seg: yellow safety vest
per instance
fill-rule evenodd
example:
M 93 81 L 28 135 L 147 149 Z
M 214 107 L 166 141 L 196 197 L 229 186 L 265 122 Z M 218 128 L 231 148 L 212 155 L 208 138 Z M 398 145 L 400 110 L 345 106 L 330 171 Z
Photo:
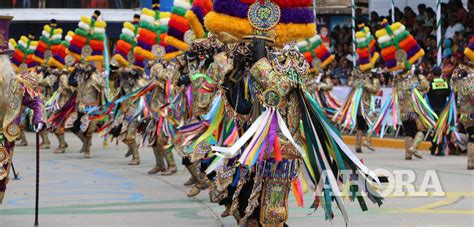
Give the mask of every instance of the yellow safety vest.
M 443 80 L 444 79 L 439 78 L 435 78 L 432 83 L 432 89 L 435 90 L 444 89 L 448 89 L 448 83 Z

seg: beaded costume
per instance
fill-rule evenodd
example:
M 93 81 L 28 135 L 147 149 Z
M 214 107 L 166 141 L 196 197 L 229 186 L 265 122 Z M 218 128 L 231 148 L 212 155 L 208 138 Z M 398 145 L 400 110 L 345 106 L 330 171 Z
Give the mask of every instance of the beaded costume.
M 165 12 L 160 12 L 160 1 L 154 1 L 153 5 L 153 9 L 155 13 L 155 19 L 159 26 L 156 32 L 157 36 L 156 42 L 153 47 L 153 53 L 157 59 L 151 63 L 150 72 L 151 79 L 156 86 L 151 92 L 151 99 L 149 104 L 150 116 L 150 120 L 145 131 L 149 143 L 152 147 L 155 158 L 155 166 L 147 174 L 155 174 L 159 172 L 163 172 L 163 174 L 170 175 L 178 172 L 172 151 L 173 147 L 172 143 L 175 136 L 175 128 L 177 121 L 173 111 L 175 104 L 172 99 L 176 92 L 173 88 L 172 82 L 175 80 L 177 72 L 175 64 L 164 61 L 160 58 L 164 57 L 166 45 L 165 41 L 168 28 L 168 23 L 170 20 L 170 14 Z
M 437 117 L 426 102 L 422 95 L 429 90 L 429 83 L 424 76 L 415 74 L 414 65 L 424 54 L 424 52 L 410 33 L 406 30 L 404 25 L 398 22 L 391 25 L 390 26 L 385 18 L 380 24 L 384 27 L 376 32 L 379 45 L 382 49 L 381 55 L 385 62 L 386 67 L 388 71 L 398 71 L 398 75 L 394 78 L 392 95 L 383 106 L 381 111 L 370 127 L 369 134 L 373 131 L 379 132 L 384 126 L 384 119 L 391 107 L 393 127 L 397 127 L 399 119 L 402 123 L 405 131 L 405 159 L 410 160 L 414 154 L 418 159 L 423 157 L 417 152 L 417 148 L 424 138 L 423 129 L 434 128 Z
M 339 180 L 348 183 L 347 179 L 335 177 L 343 170 L 360 170 L 367 174 L 368 178 L 378 182 L 377 177 L 354 156 L 340 138 L 339 132 L 332 126 L 320 107 L 307 90 L 306 85 L 311 78 L 309 72 L 310 66 L 294 43 L 286 44 L 283 48 L 271 47 L 270 41 L 276 40 L 275 44 L 282 45 L 286 42 L 313 36 L 315 31 L 311 13 L 305 14 L 311 5 L 310 1 L 225 1 L 214 1 L 214 9 L 205 19 L 206 27 L 222 41 L 229 42 L 240 42 L 244 39 L 250 40 L 252 44 L 245 44 L 250 54 L 239 57 L 246 57 L 248 65 L 243 65 L 248 72 L 249 88 L 252 95 L 252 112 L 256 113 L 250 119 L 245 130 L 230 144 L 217 144 L 211 148 L 216 154 L 215 163 L 225 163 L 234 160 L 235 171 L 231 172 L 222 165 L 211 165 L 206 172 L 226 170 L 225 175 L 236 174 L 231 185 L 235 185 L 230 210 L 233 214 L 238 208 L 238 214 L 234 214 L 239 225 L 254 226 L 258 225 L 269 226 L 283 226 L 288 218 L 288 191 L 293 190 L 299 205 L 302 206 L 301 179 L 316 191 L 318 199 L 314 201 L 317 208 L 321 203 L 325 208 L 327 218 L 333 217 L 330 201 L 335 200 L 347 221 L 347 215 L 341 197 L 315 186 L 322 183 L 334 193 L 340 190 L 337 185 Z M 369 196 L 373 202 L 381 204 L 381 198 L 376 191 Z M 296 11 L 306 16 L 290 17 Z M 231 18 L 240 25 L 233 27 L 235 23 L 227 23 Z M 269 14 L 258 14 L 264 9 Z M 223 137 L 224 141 L 233 137 Z
M 22 105 L 34 110 L 33 121 L 35 125 L 46 122 L 42 119 L 44 109 L 39 94 L 37 84 L 38 80 L 33 72 L 35 64 L 32 59 L 34 48 L 31 48 L 34 41 L 23 36 L 17 45 L 12 46 L 15 48 L 13 57 L 11 63 L 8 54 L 12 52 L 8 47 L 8 42 L 1 43 L 0 48 L 0 144 L 0 204 L 2 203 L 9 179 L 9 173 L 15 140 L 20 136 L 21 130 L 19 125 L 20 121 L 20 116 Z M 4 40 L 8 40 L 8 30 L 12 17 L 0 17 L 0 33 L 5 37 L 0 37 Z
M 333 119 L 344 128 L 356 129 L 356 144 L 355 148 L 358 153 L 362 153 L 362 139 L 372 121 L 376 115 L 374 96 L 381 90 L 380 83 L 376 73 L 370 72 L 378 59 L 379 55 L 375 50 L 375 39 L 366 26 L 362 23 L 358 26 L 360 30 L 356 33 L 357 53 L 358 57 L 357 61 L 360 71 L 356 71 L 353 75 L 349 83 L 353 86 L 348 96 L 344 105 L 343 104 Z M 369 134 L 364 142 L 364 146 L 373 151 L 374 149 L 371 144 L 371 135 Z
M 70 117 L 77 114 L 75 111 L 75 107 L 77 95 L 75 87 L 69 84 L 69 76 L 72 70 L 72 66 L 76 63 L 76 59 L 69 54 L 67 49 L 74 33 L 70 31 L 57 49 L 49 60 L 48 63 L 52 69 L 52 73 L 57 77 L 55 86 L 57 86 L 57 90 L 45 105 L 53 110 L 53 114 L 48 120 L 50 126 L 50 130 L 54 132 L 59 141 L 59 145 L 54 153 L 64 153 L 68 145 L 65 140 L 65 135 L 64 133 L 65 129 L 73 127 L 73 122 L 71 122 Z
M 104 49 L 105 31 L 106 25 L 105 21 L 99 20 L 100 12 L 96 10 L 91 18 L 85 16 L 81 17 L 78 27 L 75 31 L 68 47 L 69 54 L 75 58 L 74 72 L 70 75 L 69 82 L 72 86 L 76 87 L 77 93 L 76 101 L 75 105 L 77 113 L 71 116 L 71 121 L 74 121 L 72 131 L 79 137 L 83 144 L 80 152 L 84 154 L 84 158 L 90 158 L 90 149 L 92 141 L 92 135 L 97 129 L 97 122 L 91 118 L 102 103 L 102 92 L 106 84 L 105 80 L 100 71 L 103 67 L 104 61 Z

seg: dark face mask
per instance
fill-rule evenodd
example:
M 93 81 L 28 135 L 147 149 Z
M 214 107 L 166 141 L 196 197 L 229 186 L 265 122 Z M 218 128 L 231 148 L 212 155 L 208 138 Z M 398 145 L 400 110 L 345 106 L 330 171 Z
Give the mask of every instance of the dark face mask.
M 252 51 L 253 57 L 253 61 L 256 62 L 261 59 L 267 56 L 267 52 L 264 40 L 253 37 L 253 46 Z

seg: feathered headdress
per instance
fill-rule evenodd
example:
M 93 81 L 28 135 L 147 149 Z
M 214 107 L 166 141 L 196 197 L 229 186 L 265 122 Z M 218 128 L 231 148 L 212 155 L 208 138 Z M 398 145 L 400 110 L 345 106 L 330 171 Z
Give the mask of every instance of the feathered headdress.
M 205 30 L 204 23 L 204 18 L 212 9 L 213 5 L 212 0 L 194 0 L 191 9 L 186 12 L 185 17 L 188 20 L 190 28 L 192 29 L 196 38 L 205 38 L 206 36 L 207 31 Z
M 314 36 L 316 31 L 316 26 L 314 22 L 314 15 L 312 9 L 312 0 L 263 0 L 259 1 L 251 0 L 215 0 L 213 6 L 213 10 L 205 17 L 204 22 L 207 29 L 212 32 L 218 34 L 218 38 L 222 34 L 229 35 L 238 39 L 242 39 L 246 36 L 254 34 L 253 26 L 249 20 L 249 10 L 252 4 L 267 3 L 275 3 L 279 9 L 279 20 L 275 27 L 276 32 L 275 34 L 276 38 L 275 41 L 278 45 L 282 45 L 291 41 L 310 38 Z
M 135 55 L 134 51 L 137 44 L 137 40 L 140 20 L 140 16 L 135 14 L 133 22 L 124 22 L 123 25 L 122 32 L 118 41 L 116 45 L 115 54 L 114 52 L 113 59 L 122 67 L 127 67 L 131 65 L 135 60 Z
M 70 66 L 71 67 L 76 63 L 76 59 L 73 56 L 69 55 L 68 47 L 69 47 L 71 41 L 73 36 L 74 36 L 74 32 L 70 31 L 69 31 L 64 39 L 61 43 L 57 48 L 57 51 L 53 52 L 53 56 L 49 59 L 48 64 L 53 67 L 56 67 L 62 69 L 66 69 L 71 70 Z
M 160 0 L 154 0 L 153 6 L 153 10 L 156 12 L 155 17 L 156 21 L 154 22 L 158 24 L 157 36 L 157 40 L 156 44 L 158 44 L 152 47 L 156 49 L 152 51 L 156 58 L 157 57 L 162 57 L 164 56 L 166 47 L 168 46 L 165 41 L 167 35 L 168 29 L 168 24 L 170 20 L 171 14 L 170 12 L 161 12 L 160 5 Z
M 156 11 L 144 8 L 141 12 L 140 21 L 140 27 L 138 31 L 138 36 L 137 45 L 135 48 L 135 64 L 143 69 L 144 65 L 144 60 L 153 60 L 155 57 L 152 52 L 152 49 L 159 39 L 159 35 L 157 33 L 159 26 L 156 22 Z
M 334 60 L 335 56 L 332 54 L 330 52 L 319 35 L 316 35 L 311 38 L 306 40 L 300 41 L 296 44 L 299 50 L 304 56 L 306 60 L 310 63 L 312 72 L 317 72 L 319 68 L 324 69 Z
M 357 50 L 356 50 L 358 57 L 357 62 L 361 71 L 364 72 L 369 70 L 373 68 L 375 64 L 379 57 L 379 53 L 375 51 L 376 47 L 375 48 L 376 40 L 370 32 L 369 28 L 364 25 L 366 24 L 362 23 L 358 25 L 359 31 L 355 34 L 356 40 Z
M 98 19 L 100 15 L 100 11 L 96 10 L 91 17 L 82 16 L 74 35 L 68 48 L 72 56 L 76 58 L 77 61 L 84 60 L 88 62 L 91 61 L 103 61 L 104 57 L 103 55 L 106 24 L 106 22 Z
M 171 14 L 172 13 L 166 12 L 161 12 L 157 15 L 159 15 L 159 22 L 160 24 L 158 32 L 159 34 L 159 45 L 163 47 L 166 47 L 167 45 L 165 41 L 167 35 L 168 29 L 168 24 L 170 20 Z
M 26 36 L 21 36 L 17 44 L 14 39 L 10 39 L 10 45 L 14 47 L 14 53 L 11 59 L 12 65 L 16 72 L 29 71 L 38 65 L 40 65 L 33 58 L 35 50 L 39 42 L 34 41 L 35 37 L 33 33 L 30 33 L 27 38 Z
M 390 71 L 405 69 L 410 69 L 412 64 L 424 56 L 425 52 L 417 43 L 413 36 L 407 31 L 404 25 L 399 22 L 389 25 L 387 20 L 385 18 L 381 23 L 383 28 L 379 30 L 375 34 L 378 40 L 379 47 L 382 49 L 381 52 L 382 57 L 385 62 L 386 68 Z
M 167 35 L 165 39 L 165 43 L 167 44 L 166 51 L 164 58 L 168 60 L 174 58 L 178 55 L 183 51 L 187 51 L 188 47 L 185 36 L 189 36 L 190 29 L 188 20 L 185 17 L 187 10 L 191 9 L 191 3 L 187 0 L 174 0 L 171 16 L 168 25 L 168 30 Z
M 62 35 L 63 31 L 61 28 L 57 28 L 57 21 L 54 19 L 52 19 L 49 25 L 45 25 L 43 29 L 42 34 L 39 39 L 37 48 L 36 49 L 33 58 L 35 61 L 42 65 L 47 64 L 50 58 L 58 51 L 62 41 Z
M 465 48 L 464 53 L 470 60 L 472 62 L 474 62 L 474 38 L 473 36 L 470 40 L 470 41 L 467 47 Z

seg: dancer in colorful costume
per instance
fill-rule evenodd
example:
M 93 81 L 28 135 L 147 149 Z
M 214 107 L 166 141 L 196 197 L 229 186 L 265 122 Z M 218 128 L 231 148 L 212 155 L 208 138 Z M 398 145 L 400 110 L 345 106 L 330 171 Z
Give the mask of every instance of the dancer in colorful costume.
M 458 126 L 462 125 L 467 135 L 467 156 L 468 162 L 467 169 L 474 170 L 474 115 L 473 117 L 474 109 L 474 37 L 472 37 L 468 46 L 464 52 L 467 58 L 466 64 L 459 65 L 451 79 L 451 86 L 457 97 L 457 107 L 455 110 L 454 116 L 448 115 L 450 120 L 453 118 L 459 122 L 456 126 Z M 448 113 L 453 113 L 452 106 L 449 109 Z M 459 137 L 456 135 L 458 131 L 453 131 L 454 137 Z M 447 121 L 447 127 L 451 125 L 450 121 Z M 460 117 L 457 120 L 455 117 L 456 115 Z M 442 118 L 443 114 L 439 116 Z
M 332 94 L 333 83 L 331 79 L 329 71 L 325 70 L 330 63 L 334 60 L 335 56 L 329 52 L 329 49 L 325 45 L 319 35 L 316 35 L 309 39 L 297 42 L 298 49 L 305 57 L 306 61 L 310 63 L 310 72 L 315 75 L 320 74 L 315 79 L 310 81 L 310 85 L 308 87 L 309 91 L 314 92 L 314 98 L 323 109 L 326 115 L 331 118 L 337 111 L 341 105 L 340 101 L 335 98 Z
M 413 36 L 407 31 L 405 26 L 399 22 L 397 22 L 391 25 L 388 23 L 387 19 L 383 19 L 380 24 L 381 24 L 382 29 L 378 30 L 375 35 L 376 35 L 379 47 L 381 48 L 381 54 L 383 59 L 385 63 L 386 69 L 391 72 L 401 70 L 411 69 L 411 66 L 424 56 L 425 52 L 417 43 Z
M 167 34 L 165 38 L 166 48 L 166 53 L 163 59 L 168 60 L 175 59 L 177 56 L 182 54 L 189 49 L 188 44 L 185 40 L 191 40 L 194 35 L 190 28 L 188 20 L 185 17 L 187 11 L 191 9 L 192 3 L 188 0 L 174 0 L 170 18 L 168 25 L 168 29 Z
M 176 77 L 177 71 L 173 63 L 167 62 L 155 62 L 151 69 L 151 78 L 156 85 L 155 89 L 151 92 L 151 98 L 149 106 L 151 120 L 148 127 L 148 140 L 152 147 L 156 162 L 155 166 L 147 174 L 154 174 L 162 172 L 162 175 L 171 175 L 176 173 L 177 169 L 172 150 L 174 146 L 170 143 L 174 140 L 175 127 L 178 122 L 173 117 L 173 111 L 170 107 L 172 100 L 171 99 L 173 94 L 172 81 Z
M 347 98 L 346 102 L 339 110 L 334 119 L 345 128 L 350 126 L 352 131 L 356 127 L 356 142 L 355 149 L 357 153 L 362 153 L 362 145 L 373 151 L 375 151 L 371 144 L 371 136 L 369 133 L 363 143 L 363 137 L 376 114 L 374 96 L 381 90 L 380 82 L 375 73 L 371 72 L 379 56 L 377 52 L 375 52 L 375 39 L 370 33 L 370 29 L 360 22 L 359 27 L 360 31 L 356 32 L 357 54 L 358 56 L 357 61 L 360 71 L 354 73 L 350 82 L 352 85 L 352 89 Z
M 436 118 L 435 114 L 429 107 L 423 97 L 423 94 L 427 92 L 429 88 L 429 83 L 423 75 L 415 75 L 409 71 L 405 71 L 404 73 L 400 73 L 394 80 L 394 87 L 393 91 L 396 92 L 396 100 L 394 102 L 398 103 L 399 118 L 395 115 L 393 117 L 400 119 L 405 131 L 405 146 L 406 152 L 405 159 L 410 161 L 413 155 L 418 158 L 422 158 L 421 154 L 418 153 L 417 149 L 419 145 L 424 139 L 424 135 L 423 131 L 427 128 L 432 128 L 435 126 Z
M 68 47 L 69 54 L 73 56 L 77 62 L 74 66 L 74 71 L 69 79 L 70 85 L 76 88 L 77 92 L 76 105 L 75 103 L 77 113 L 70 117 L 75 120 L 72 131 L 80 138 L 83 144 L 80 152 L 84 154 L 84 158 L 91 158 L 90 151 L 93 133 L 97 130 L 97 121 L 89 119 L 99 108 L 103 102 L 102 95 L 102 91 L 105 86 L 105 82 L 103 77 L 100 72 L 103 67 L 104 62 L 104 45 L 106 22 L 99 19 L 100 11 L 96 10 L 90 19 L 84 15 L 81 19 Z
M 258 113 L 246 131 L 230 147 L 218 146 L 211 147 L 218 157 L 228 160 L 236 158 L 238 167 L 243 166 L 248 174 L 241 172 L 241 176 L 236 178 L 237 184 L 234 198 L 238 198 L 244 185 L 249 186 L 247 204 L 239 204 L 244 197 L 234 204 L 245 212 L 238 219 L 239 225 L 254 226 L 283 226 L 288 217 L 288 196 L 291 187 L 299 203 L 302 207 L 302 193 L 299 175 L 301 169 L 306 181 L 317 194 L 314 204 L 315 208 L 323 204 L 328 220 L 334 216 L 330 201 L 336 201 L 347 223 L 347 214 L 341 199 L 337 194 L 340 190 L 337 184 L 340 179 L 344 185 L 349 182 L 347 177 L 340 177 L 339 172 L 344 170 L 361 171 L 366 173 L 358 179 L 370 184 L 373 180 L 378 182 L 377 176 L 359 161 L 342 141 L 339 132 L 331 125 L 321 109 L 305 88 L 309 78 L 309 65 L 294 43 L 288 44 L 282 49 L 268 46 L 266 41 L 276 40 L 275 45 L 281 45 L 285 42 L 314 36 L 315 29 L 302 29 L 314 24 L 310 6 L 312 1 L 297 2 L 293 1 L 265 1 L 253 2 L 248 4 L 241 1 L 214 1 L 214 10 L 248 9 L 240 15 L 249 15 L 249 18 L 236 19 L 242 26 L 236 26 L 223 19 L 232 17 L 211 12 L 205 19 L 206 26 L 212 32 L 218 33 L 217 37 L 229 38 L 228 33 L 241 38 L 246 37 L 253 41 L 253 45 L 248 47 L 252 52 L 253 63 L 249 71 L 252 81 L 252 92 L 255 96 L 254 112 Z M 370 197 L 373 202 L 381 204 L 381 198 L 377 192 L 369 191 Z M 299 10 L 301 15 L 309 16 L 301 18 L 297 16 L 287 18 L 295 10 Z M 219 4 L 236 4 L 243 7 L 232 7 L 218 8 Z M 284 24 L 290 20 L 300 20 L 303 24 Z M 289 32 L 283 34 L 278 32 L 280 27 L 286 27 Z M 258 12 L 264 9 L 268 11 L 264 18 Z M 213 165 L 208 171 L 219 169 L 219 165 Z M 300 147 L 304 138 L 306 149 Z M 367 209 L 364 202 L 360 201 L 363 209 Z M 300 169 L 300 162 L 304 162 L 304 168 Z M 248 179 L 252 179 L 252 183 L 245 183 Z M 241 30 L 247 25 L 249 30 Z M 297 4 L 302 7 L 293 8 Z M 322 183 L 326 189 L 322 191 Z M 276 34 L 276 39 L 271 38 Z
M 191 155 L 191 160 L 200 160 L 201 176 L 204 172 L 210 181 L 210 187 L 209 196 L 211 201 L 225 206 L 226 210 L 220 216 L 225 217 L 231 214 L 230 208 L 232 204 L 233 191 L 236 189 L 230 185 L 237 172 L 235 168 L 235 160 L 230 160 L 226 161 L 214 156 L 211 150 L 211 145 L 232 145 L 239 134 L 239 129 L 241 125 L 243 129 L 247 121 L 244 115 L 248 115 L 251 109 L 250 94 L 248 89 L 250 76 L 245 71 L 244 66 L 247 66 L 241 57 L 243 52 L 248 53 L 246 49 L 241 49 L 245 45 L 230 45 L 224 46 L 212 36 L 207 39 L 212 44 L 206 61 L 212 61 L 205 72 L 193 75 L 193 83 L 200 83 L 199 93 L 203 93 L 198 100 L 200 103 L 204 100 L 210 100 L 208 112 L 201 117 L 201 121 L 196 124 L 200 126 L 199 134 L 195 137 L 192 145 L 193 149 Z M 205 171 L 215 164 L 223 167 L 215 171 Z M 191 192 L 200 185 L 195 185 Z M 197 53 L 202 53 L 206 51 L 201 50 Z M 206 99 L 201 98 L 208 96 Z
M 429 128 L 434 128 L 436 122 L 437 116 L 431 109 L 423 97 L 423 94 L 427 92 L 429 88 L 429 83 L 423 75 L 416 73 L 413 65 L 424 55 L 424 51 L 420 48 L 418 44 L 401 23 L 397 22 L 390 26 L 385 18 L 381 23 L 383 28 L 376 32 L 379 45 L 382 49 L 381 53 L 388 71 L 398 70 L 398 74 L 394 79 L 392 95 L 383 106 L 381 111 L 369 129 L 369 133 L 378 132 L 385 127 L 384 119 L 391 107 L 392 113 L 393 127 L 396 129 L 399 119 L 402 122 L 405 133 L 405 160 L 411 160 L 413 155 L 418 158 L 423 158 L 416 150 L 424 138 L 423 130 Z
M 0 60 L 0 205 L 2 204 L 9 179 L 9 174 L 15 141 L 21 134 L 21 130 L 19 125 L 20 119 L 21 107 L 26 106 L 34 111 L 33 118 L 36 132 L 39 133 L 45 128 L 45 122 L 42 118 L 43 110 L 43 106 L 37 88 L 37 80 L 32 72 L 33 61 L 32 56 L 33 52 L 27 49 L 31 40 L 24 37 L 19 41 L 15 48 L 14 59 L 10 62 L 9 56 L 12 52 L 8 46 L 8 37 L 9 27 L 12 17 L 4 16 L 0 16 L 0 42 Z M 28 63 L 23 60 L 28 59 L 30 64 L 28 68 Z M 14 69 L 18 70 L 16 76 Z
M 239 114 L 235 111 L 225 112 L 225 106 L 233 106 L 240 99 L 235 100 L 233 94 L 237 88 L 235 84 L 245 83 L 247 77 L 243 76 L 239 74 L 240 70 L 236 68 L 232 73 L 232 81 L 224 81 L 225 75 L 231 73 L 234 63 L 230 56 L 232 52 L 231 48 L 226 48 L 213 36 L 203 39 L 198 39 L 193 42 L 191 52 L 197 60 L 197 71 L 191 75 L 193 94 L 193 116 L 197 121 L 180 128 L 180 132 L 188 135 L 187 138 L 193 138 L 188 149 L 192 149 L 189 156 L 190 161 L 203 172 L 213 161 L 211 149 L 211 145 L 221 144 L 225 143 L 224 138 L 235 130 L 236 124 L 232 118 Z M 201 182 L 201 185 L 196 183 L 187 195 L 191 196 L 197 195 L 203 189 L 202 185 L 207 186 L 207 182 Z M 239 91 L 243 100 L 246 93 L 247 100 L 251 94 L 243 91 L 243 86 L 239 86 Z M 198 175 L 197 179 L 199 180 L 203 174 L 198 171 Z M 214 202 L 218 202 L 217 199 L 210 199 Z M 189 128 L 195 128 L 195 130 L 189 130 Z
M 127 164 L 132 165 L 139 165 L 140 161 L 137 141 L 136 140 L 136 135 L 138 124 L 137 116 L 142 115 L 139 112 L 139 104 L 144 104 L 140 101 L 132 103 L 130 100 L 122 98 L 128 96 L 141 87 L 147 85 L 143 77 L 144 73 L 143 56 L 136 54 L 136 50 L 138 50 L 137 43 L 138 32 L 140 28 L 140 15 L 135 14 L 132 22 L 125 22 L 123 25 L 122 33 L 116 47 L 115 53 L 113 58 L 118 64 L 119 68 L 115 74 L 117 78 L 110 78 L 114 83 L 117 94 L 115 100 L 119 99 L 125 99 L 115 108 L 114 116 L 110 125 L 111 129 L 110 132 L 113 137 L 119 138 L 127 145 L 128 150 L 124 157 L 132 156 L 132 160 Z M 154 15 L 151 15 L 151 25 L 154 26 Z
M 19 41 L 17 42 L 13 39 L 9 39 L 10 46 L 15 50 L 11 58 L 12 65 L 15 71 L 15 72 L 19 73 L 21 71 L 25 71 L 36 68 L 40 64 L 33 59 L 35 50 L 38 43 L 37 41 L 34 41 L 35 37 L 33 33 L 32 33 L 27 36 L 21 36 Z M 28 144 L 25 134 L 26 120 L 23 120 L 28 117 L 28 113 L 26 107 L 23 106 L 21 112 L 22 118 L 20 125 L 21 129 L 21 133 L 18 139 L 20 141 L 15 145 L 20 146 L 27 146 Z
M 190 197 L 196 196 L 203 189 L 208 188 L 208 183 L 206 177 L 199 170 L 200 158 L 193 157 L 193 154 L 200 153 L 201 149 L 197 149 L 193 144 L 194 140 L 197 139 L 204 129 L 195 125 L 201 125 L 205 121 L 201 119 L 208 109 L 214 92 L 212 85 L 205 82 L 204 78 L 194 75 L 201 74 L 205 74 L 214 54 L 215 49 L 211 43 L 207 38 L 207 32 L 204 28 L 203 21 L 204 16 L 212 9 L 212 2 L 207 0 L 198 0 L 188 6 L 185 1 L 175 1 L 173 8 L 173 13 L 170 20 L 168 34 L 166 41 L 167 45 L 165 59 L 173 55 L 170 51 L 174 48 L 182 52 L 186 51 L 184 55 L 177 56 L 178 68 L 180 75 L 177 84 L 181 89 L 181 95 L 184 99 L 187 110 L 187 116 L 183 117 L 184 122 L 184 126 L 180 127 L 178 131 L 180 139 L 184 140 L 176 149 L 182 157 L 182 162 L 191 175 L 191 178 L 184 184 L 192 187 L 187 194 Z M 206 90 L 206 85 L 212 86 Z M 206 149 L 205 153 L 211 149 Z M 181 9 L 187 9 L 185 12 Z M 184 28 L 188 28 L 185 32 Z
M 209 34 L 204 24 L 204 17 L 212 10 L 213 4 L 210 0 L 193 1 L 191 9 L 186 12 L 185 17 L 188 21 L 194 40 L 189 45 L 190 50 L 187 53 L 190 70 L 189 77 L 191 81 L 192 95 L 192 102 L 191 109 L 194 120 L 198 120 L 198 122 L 193 122 L 190 126 L 203 124 L 206 125 L 195 132 L 187 131 L 188 139 L 190 134 L 196 133 L 195 137 L 191 140 L 187 150 L 192 149 L 184 161 L 191 163 L 187 167 L 191 175 L 190 180 L 194 182 L 190 190 L 187 195 L 191 197 L 198 195 L 203 190 L 208 188 L 210 184 L 203 171 L 209 163 L 204 160 L 209 160 L 207 156 L 211 150 L 210 147 L 210 137 L 214 138 L 218 135 L 211 136 L 212 132 L 215 128 L 219 119 L 218 115 L 223 112 L 214 111 L 214 116 L 210 118 L 211 104 L 216 96 L 216 85 L 207 77 L 211 74 L 210 70 L 219 70 L 218 67 L 212 68 L 211 65 L 215 61 L 222 44 Z M 181 128 L 181 129 L 189 126 L 189 124 Z M 189 39 L 186 35 L 184 39 Z
M 170 19 L 170 14 L 166 12 L 160 12 L 160 1 L 158 0 L 153 2 L 153 10 L 155 13 L 155 19 L 159 26 L 156 33 L 157 37 L 156 42 L 152 48 L 156 60 L 151 62 L 150 75 L 151 79 L 156 86 L 151 92 L 151 99 L 149 104 L 150 118 L 151 118 L 146 131 L 149 143 L 152 147 L 156 162 L 154 167 L 147 174 L 154 174 L 162 172 L 162 175 L 171 175 L 177 172 L 176 163 L 172 153 L 174 138 L 176 121 L 173 117 L 172 103 L 171 99 L 174 91 L 172 83 L 178 72 L 175 68 L 175 64 L 163 60 L 166 46 L 165 41 L 166 33 L 168 30 L 168 23 Z
M 67 49 L 74 33 L 70 31 L 49 60 L 48 63 L 52 69 L 52 73 L 57 78 L 55 84 L 57 89 L 53 96 L 48 101 L 45 105 L 53 108 L 54 112 L 48 120 L 50 130 L 54 132 L 59 142 L 58 148 L 53 153 L 64 153 L 68 145 L 66 142 L 64 132 L 66 128 L 72 128 L 71 116 L 77 114 L 75 112 L 75 107 L 77 95 L 75 87 L 71 86 L 68 80 L 73 66 L 76 62 L 76 60 L 73 56 L 69 55 Z
M 118 112 L 114 110 L 114 118 L 111 123 L 112 128 L 111 133 L 114 137 L 123 137 L 123 141 L 129 148 L 126 157 L 132 155 L 132 159 L 128 165 L 136 165 L 140 164 L 138 145 L 136 139 L 136 133 L 138 128 L 142 122 L 140 119 L 147 117 L 148 111 L 145 100 L 142 96 L 153 89 L 156 85 L 151 82 L 145 81 L 144 74 L 145 61 L 153 60 L 155 57 L 152 52 L 153 46 L 157 43 L 159 35 L 158 33 L 159 25 L 156 25 L 156 11 L 143 8 L 140 16 L 135 14 L 133 23 L 125 22 L 121 37 L 117 45 L 116 52 L 113 59 L 119 64 L 118 77 L 114 83 L 118 88 L 118 93 L 114 105 L 120 105 Z
M 49 118 L 53 111 L 53 107 L 48 105 L 48 100 L 50 100 L 55 92 L 57 88 L 57 83 L 58 79 L 57 71 L 53 72 L 52 68 L 50 68 L 49 61 L 52 56 L 57 53 L 61 45 L 62 39 L 62 29 L 57 27 L 57 21 L 53 18 L 50 23 L 44 26 L 44 27 L 34 54 L 33 59 L 41 65 L 36 68 L 37 75 L 39 80 L 38 84 L 41 88 L 41 97 L 44 104 L 45 102 L 46 115 L 43 117 Z M 48 136 L 48 131 L 43 131 L 41 134 L 42 141 L 40 145 L 41 149 L 49 149 L 50 143 Z

